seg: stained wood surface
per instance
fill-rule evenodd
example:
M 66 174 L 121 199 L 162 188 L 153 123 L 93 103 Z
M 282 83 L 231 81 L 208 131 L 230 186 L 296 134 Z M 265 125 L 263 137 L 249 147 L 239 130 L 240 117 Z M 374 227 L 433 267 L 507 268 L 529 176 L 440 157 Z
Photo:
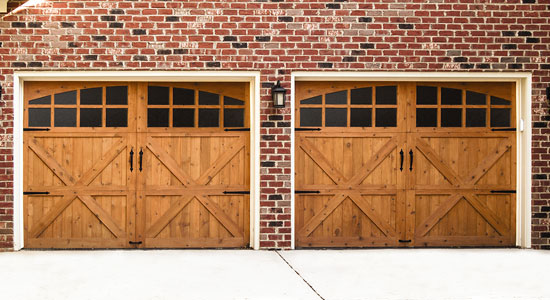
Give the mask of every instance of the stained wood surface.
M 53 120 L 49 131 L 24 131 L 24 190 L 28 192 L 50 192 L 46 195 L 24 195 L 24 212 L 25 248 L 193 248 L 246 247 L 249 242 L 249 195 L 225 194 L 226 191 L 249 191 L 249 132 L 225 132 L 221 121 L 219 128 L 147 128 L 147 83 L 32 82 L 25 84 L 25 127 L 28 127 L 28 107 L 47 107 L 51 109 L 52 121 L 55 108 L 80 108 L 80 91 L 75 105 L 58 105 L 53 101 L 53 94 L 89 88 L 126 85 L 128 89 L 128 104 L 120 106 L 128 109 L 128 127 L 105 127 L 105 91 L 102 105 L 82 106 L 103 109 L 103 127 L 55 127 Z M 164 86 L 188 88 L 245 100 L 245 126 L 248 127 L 248 83 L 159 83 Z M 29 100 L 52 95 L 51 104 L 29 105 Z M 141 172 L 139 168 L 140 151 L 143 151 Z M 132 167 L 130 171 L 130 152 L 133 152 Z M 142 242 L 133 245 L 129 242 Z
M 320 131 L 296 131 L 296 190 L 320 191 L 318 194 L 296 194 L 296 247 L 406 247 L 515 246 L 515 217 L 516 197 L 515 193 L 496 193 L 491 191 L 516 190 L 516 132 L 491 131 L 488 117 L 490 107 L 511 108 L 511 127 L 515 127 L 515 85 L 511 83 L 472 83 L 320 82 L 297 82 L 296 100 L 297 127 L 300 119 L 300 107 L 325 107 L 324 101 L 321 105 L 301 105 L 300 100 L 345 90 L 366 87 L 397 85 L 397 126 L 393 128 L 361 127 L 331 127 L 319 126 Z M 462 128 L 441 127 L 441 119 L 436 127 L 416 127 L 416 85 L 423 85 L 462 90 Z M 472 128 L 464 126 L 466 107 L 487 108 L 487 123 L 485 127 Z M 466 105 L 465 91 L 487 94 L 486 105 Z M 511 105 L 490 105 L 490 95 L 511 101 Z M 448 106 L 441 105 L 441 95 L 438 91 L 437 105 L 429 106 L 440 110 Z M 404 156 L 403 171 L 400 170 L 400 152 L 402 148 Z

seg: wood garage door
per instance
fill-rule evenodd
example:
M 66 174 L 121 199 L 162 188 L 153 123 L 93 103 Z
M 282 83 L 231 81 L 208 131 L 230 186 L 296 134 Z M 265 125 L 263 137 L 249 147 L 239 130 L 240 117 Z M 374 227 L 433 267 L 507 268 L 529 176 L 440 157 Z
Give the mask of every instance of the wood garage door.
M 24 179 L 24 212 L 25 248 L 168 248 L 247 247 L 249 239 L 249 89 L 246 83 L 132 83 L 125 82 L 107 83 L 54 83 L 32 82 L 25 84 Z
M 515 246 L 515 156 L 515 85 L 510 83 L 470 83 L 320 82 L 297 82 L 296 87 L 296 207 L 296 246 L 301 247 L 393 247 L 460 246 Z

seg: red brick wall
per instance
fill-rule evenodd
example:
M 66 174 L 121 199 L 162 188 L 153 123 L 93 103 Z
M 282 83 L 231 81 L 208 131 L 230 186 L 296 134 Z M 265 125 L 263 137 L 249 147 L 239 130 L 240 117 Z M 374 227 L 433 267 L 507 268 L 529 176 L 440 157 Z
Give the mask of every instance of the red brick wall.
M 291 0 L 207 1 L 47 1 L 3 17 L 0 23 L 0 80 L 4 90 L 0 110 L 0 247 L 12 247 L 12 130 L 13 70 L 261 70 L 261 248 L 286 248 L 290 246 L 290 212 L 290 109 L 271 109 L 270 87 L 277 79 L 289 89 L 292 71 L 485 71 L 489 72 L 526 71 L 533 73 L 533 246 L 539 248 L 550 248 L 550 172 L 549 107 L 543 94 L 550 81 L 550 0 L 470 0 L 452 1 L 392 0 L 378 1 L 365 0 L 305 1 Z

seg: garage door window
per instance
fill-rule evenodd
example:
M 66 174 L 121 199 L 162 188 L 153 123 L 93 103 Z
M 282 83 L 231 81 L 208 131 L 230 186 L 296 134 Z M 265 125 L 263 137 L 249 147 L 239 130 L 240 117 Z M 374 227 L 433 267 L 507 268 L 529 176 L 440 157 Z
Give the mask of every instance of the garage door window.
M 245 127 L 245 101 L 220 94 L 206 91 L 166 86 L 148 86 L 148 94 L 147 123 L 149 127 L 197 128 L 220 128 Z
M 60 128 L 67 127 L 81 128 L 98 127 L 128 127 L 128 86 L 104 86 L 102 87 L 95 87 L 78 89 L 54 93 L 51 95 L 42 96 L 28 101 L 28 127 L 56 127 Z
M 305 99 L 299 102 L 300 122 L 301 127 L 397 127 L 397 86 L 377 86 L 375 87 L 369 87 L 353 88 L 334 92 L 330 92 Z

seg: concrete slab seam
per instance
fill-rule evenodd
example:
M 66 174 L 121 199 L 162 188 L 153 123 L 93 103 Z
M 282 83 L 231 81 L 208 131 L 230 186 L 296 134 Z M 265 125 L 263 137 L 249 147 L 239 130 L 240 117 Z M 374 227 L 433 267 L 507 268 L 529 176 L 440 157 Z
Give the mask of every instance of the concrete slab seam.
M 325 300 L 315 289 L 297 270 L 278 252 L 280 251 L 275 251 L 282 260 L 298 275 L 310 288 L 320 299 Z

